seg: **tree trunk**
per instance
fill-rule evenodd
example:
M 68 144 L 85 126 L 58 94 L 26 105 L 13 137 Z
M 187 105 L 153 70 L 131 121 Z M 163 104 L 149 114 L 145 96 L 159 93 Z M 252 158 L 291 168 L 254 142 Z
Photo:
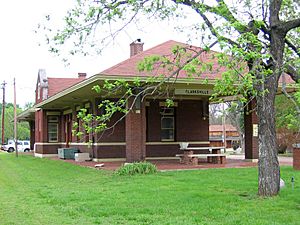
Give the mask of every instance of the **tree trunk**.
M 258 90 L 257 103 L 257 109 L 259 124 L 259 160 L 258 164 L 259 168 L 259 181 L 258 194 L 262 196 L 272 196 L 277 195 L 280 189 L 280 169 L 277 154 L 275 119 L 275 110 L 274 106 L 275 102 L 275 97 L 277 90 L 279 77 L 281 76 L 283 69 L 283 57 L 286 33 L 280 28 L 279 12 L 280 11 L 281 1 L 270 1 L 270 51 L 271 55 L 270 59 L 270 63 L 273 74 L 260 77 L 264 79 L 258 81 L 256 88 Z
M 261 91 L 257 97 L 257 112 L 259 123 L 258 131 L 259 137 L 259 159 L 258 163 L 259 171 L 259 179 L 258 194 L 261 196 L 273 196 L 278 194 L 280 186 L 280 169 L 277 155 L 276 144 L 275 116 L 275 110 L 274 105 L 278 82 L 275 75 L 270 75 L 272 76 L 266 78 L 263 89 L 261 85 L 261 90 L 268 90 L 264 95 Z
M 245 153 L 245 134 L 243 133 L 244 134 L 239 134 L 240 146 L 242 154 L 243 153 Z

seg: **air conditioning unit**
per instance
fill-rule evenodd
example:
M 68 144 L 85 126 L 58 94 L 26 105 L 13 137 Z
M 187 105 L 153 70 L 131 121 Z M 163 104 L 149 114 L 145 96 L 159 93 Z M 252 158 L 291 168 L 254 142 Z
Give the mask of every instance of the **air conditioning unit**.
M 80 162 L 89 161 L 90 159 L 89 153 L 75 153 L 75 160 L 76 162 Z
M 78 153 L 79 151 L 79 149 L 73 148 L 59 148 L 58 151 L 58 157 L 61 159 L 75 159 L 75 153 Z

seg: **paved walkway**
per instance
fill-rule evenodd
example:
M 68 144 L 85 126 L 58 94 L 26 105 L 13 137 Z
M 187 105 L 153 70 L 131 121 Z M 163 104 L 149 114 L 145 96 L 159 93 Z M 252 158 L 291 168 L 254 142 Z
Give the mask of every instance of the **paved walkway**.
M 152 160 L 146 160 L 156 165 L 159 170 L 174 170 L 197 169 L 220 168 L 231 168 L 252 167 L 256 167 L 258 162 L 250 162 L 244 159 L 244 155 L 230 155 L 226 157 L 226 164 L 217 164 L 207 163 L 205 159 L 199 159 L 199 165 L 187 165 L 179 163 L 179 159 L 174 159 Z M 124 162 L 95 162 L 91 161 L 81 162 L 75 162 L 75 160 L 63 160 L 63 161 L 74 164 L 87 167 L 94 168 L 96 164 L 104 163 L 104 167 L 101 169 L 108 170 L 115 170 L 124 164 Z M 293 162 L 293 157 L 288 157 L 278 156 L 280 165 L 287 165 L 292 166 Z M 19 154 L 33 155 L 33 151 L 29 153 L 21 153 Z M 58 160 L 62 160 L 56 157 L 50 159 Z M 12 152 L 8 154 L 13 154 Z
M 280 156 L 278 158 L 280 165 L 291 165 L 292 167 L 293 163 L 293 159 L 292 157 Z M 226 157 L 230 159 L 242 160 L 246 157 L 245 156 L 241 154 L 242 155 L 230 155 Z
M 173 170 L 198 169 L 221 168 L 233 168 L 252 167 L 256 167 L 258 162 L 250 162 L 244 159 L 244 155 L 229 155 L 226 159 L 226 164 L 215 164 L 209 163 L 204 159 L 199 159 L 199 165 L 187 165 L 179 163 L 179 159 L 174 159 L 152 160 L 146 160 L 156 165 L 159 170 Z M 73 160 L 63 160 L 66 162 L 88 167 L 95 168 L 95 165 L 103 163 L 104 167 L 101 169 L 108 170 L 115 170 L 121 166 L 125 162 L 95 162 L 91 161 L 83 162 L 76 162 Z M 292 157 L 279 157 L 280 165 L 288 165 L 292 166 Z M 55 158 L 59 161 L 61 159 Z

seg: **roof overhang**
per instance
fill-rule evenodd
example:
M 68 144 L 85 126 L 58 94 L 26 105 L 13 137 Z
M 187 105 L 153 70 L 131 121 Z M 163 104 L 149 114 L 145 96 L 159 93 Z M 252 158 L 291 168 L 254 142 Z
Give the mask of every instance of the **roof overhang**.
M 97 74 L 76 84 L 50 97 L 42 102 L 35 105 L 35 108 L 52 109 L 58 109 L 63 110 L 66 108 L 70 108 L 70 106 L 79 105 L 85 102 L 91 101 L 93 98 L 97 97 L 101 98 L 101 94 L 98 94 L 91 89 L 96 85 L 101 85 L 105 80 L 109 80 L 113 81 L 121 79 L 128 82 L 132 82 L 139 78 L 141 82 L 149 80 L 149 76 L 127 76 L 113 75 Z M 166 80 L 164 85 L 172 84 L 175 88 L 208 89 L 212 90 L 216 80 L 204 80 L 196 78 L 171 78 Z M 219 97 L 225 99 L 222 101 L 233 101 L 237 99 L 237 96 L 229 96 L 227 97 Z M 286 88 L 287 92 L 292 92 L 296 90 L 295 85 L 289 84 Z M 282 86 L 279 84 L 278 93 L 281 93 Z M 181 96 L 181 98 L 185 98 L 188 96 Z M 111 97 L 117 97 L 116 95 Z
M 31 107 L 33 108 L 30 108 L 22 112 L 17 116 L 17 120 L 18 122 L 27 121 L 34 121 L 35 119 L 35 113 L 37 109 L 36 107 Z
M 97 74 L 76 84 L 50 97 L 42 102 L 35 105 L 36 108 L 51 109 L 64 109 L 68 105 L 74 105 L 89 101 L 93 98 L 97 97 L 101 98 L 101 94 L 98 94 L 91 89 L 96 85 L 101 85 L 105 80 L 109 80 L 113 81 L 121 79 L 126 81 L 131 82 L 135 81 L 137 77 L 139 78 L 141 82 L 146 81 L 150 77 L 135 76 L 129 76 L 107 75 Z M 215 81 L 213 80 L 208 80 L 204 82 L 203 80 L 187 78 L 182 78 L 178 79 L 172 78 L 165 81 L 165 85 L 170 84 L 175 85 L 175 88 L 195 88 L 212 89 Z

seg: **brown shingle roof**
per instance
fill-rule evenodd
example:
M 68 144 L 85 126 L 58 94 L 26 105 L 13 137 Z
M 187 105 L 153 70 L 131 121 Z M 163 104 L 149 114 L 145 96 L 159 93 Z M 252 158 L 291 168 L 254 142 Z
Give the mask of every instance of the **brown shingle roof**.
M 141 52 L 126 60 L 119 63 L 114 66 L 107 69 L 99 73 L 100 75 L 121 76 L 127 77 L 146 76 L 152 76 L 159 75 L 163 74 L 167 76 L 170 74 L 170 70 L 158 67 L 151 72 L 139 72 L 137 68 L 138 63 L 143 60 L 147 56 L 157 55 L 164 56 L 168 56 L 169 59 L 174 59 L 175 55 L 171 53 L 172 48 L 176 46 L 183 46 L 192 49 L 190 52 L 195 55 L 195 51 L 200 51 L 201 48 L 189 45 L 171 40 L 168 41 L 147 50 Z M 207 72 L 203 72 L 199 77 L 201 79 L 207 79 L 212 80 L 217 78 L 221 78 L 222 73 L 226 71 L 226 67 L 220 67 L 218 64 L 218 59 L 213 55 L 217 52 L 212 51 L 208 52 L 203 52 L 199 57 L 200 60 L 204 62 L 212 62 L 212 70 Z M 76 84 L 85 79 L 83 76 L 78 78 L 48 78 L 48 95 L 49 97 L 54 95 Z M 186 78 L 187 76 L 185 71 L 181 70 L 178 76 L 180 78 Z M 288 75 L 286 77 L 286 83 L 293 83 Z
M 54 95 L 78 83 L 83 80 L 85 79 L 83 78 L 48 78 L 48 95 L 49 97 Z
M 99 73 L 103 75 L 127 76 L 150 76 L 163 74 L 167 75 L 171 73 L 166 69 L 158 68 L 152 72 L 146 73 L 148 72 L 139 72 L 137 68 L 138 62 L 142 61 L 146 56 L 158 55 L 163 56 L 168 56 L 169 59 L 174 59 L 175 55 L 171 53 L 172 48 L 176 46 L 185 46 L 197 51 L 201 50 L 201 48 L 189 45 L 171 40 L 163 43 L 140 53 L 118 64 Z M 200 55 L 199 60 L 206 62 L 213 62 L 213 67 L 211 72 L 206 72 L 201 74 L 201 78 L 214 79 L 218 77 L 220 78 L 222 73 L 227 69 L 223 67 L 221 69 L 217 62 L 217 59 L 212 57 L 215 52 L 211 51 L 208 53 L 204 52 Z M 180 71 L 179 78 L 183 78 L 187 76 L 185 71 Z M 193 54 L 196 54 L 192 51 L 189 51 Z
M 126 60 L 119 63 L 114 66 L 107 69 L 99 73 L 103 75 L 118 76 L 132 77 L 147 76 L 152 76 L 164 74 L 166 77 L 171 73 L 166 69 L 159 68 L 155 70 L 155 69 L 151 72 L 139 72 L 137 68 L 138 63 L 144 59 L 145 57 L 154 55 L 167 56 L 170 60 L 176 56 L 171 53 L 172 48 L 176 46 L 182 46 L 187 47 L 193 50 L 199 51 L 201 48 L 193 46 L 172 40 L 170 40 L 149 49 L 141 52 Z M 214 55 L 218 52 L 212 51 L 208 52 L 204 52 L 200 55 L 199 59 L 204 62 L 208 62 L 212 63 L 212 70 L 204 72 L 198 77 L 201 79 L 206 79 L 213 80 L 221 77 L 222 73 L 226 71 L 226 67 L 221 67 L 218 63 L 218 59 Z M 187 77 L 186 72 L 181 70 L 179 74 L 178 78 L 183 78 Z M 295 83 L 289 76 L 285 76 L 286 83 L 291 84 Z M 279 81 L 279 83 L 282 83 L 282 75 Z

